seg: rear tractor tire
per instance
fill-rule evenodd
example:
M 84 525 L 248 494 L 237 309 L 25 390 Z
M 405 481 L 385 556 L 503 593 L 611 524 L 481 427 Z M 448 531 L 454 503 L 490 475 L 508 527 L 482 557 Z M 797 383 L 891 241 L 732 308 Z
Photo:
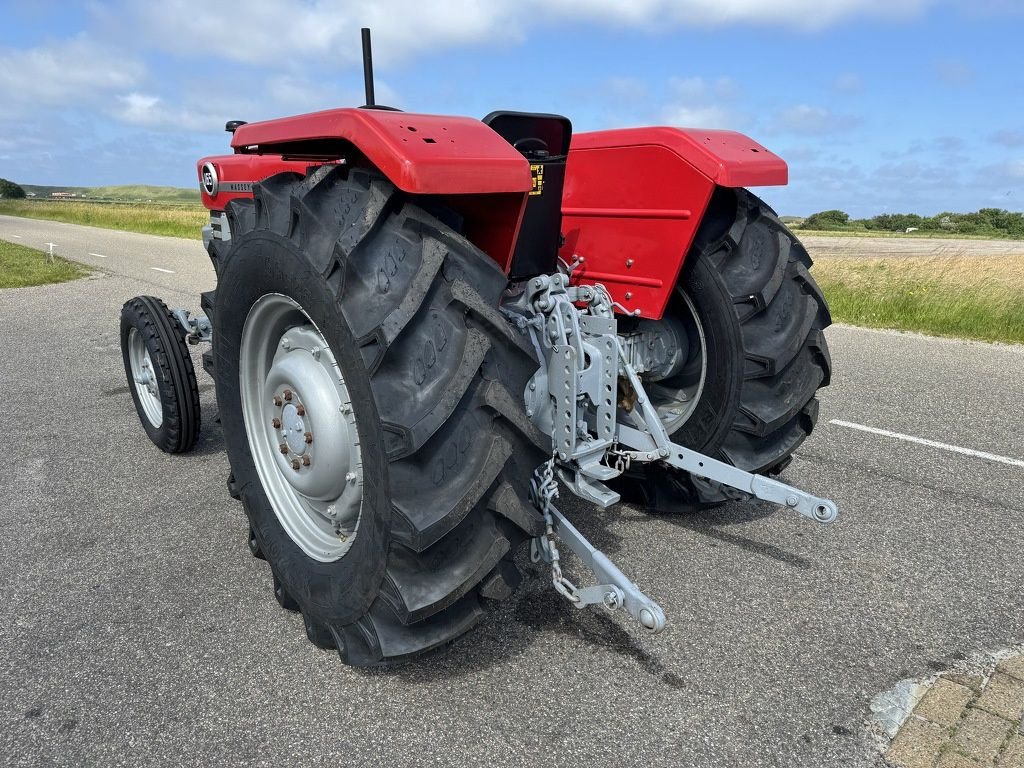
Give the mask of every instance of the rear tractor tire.
M 193 363 L 180 326 L 160 299 L 150 296 L 137 296 L 126 302 L 122 309 L 120 324 L 120 339 L 123 361 L 131 395 L 139 418 L 149 438 L 161 450 L 168 453 L 183 453 L 192 449 L 198 438 L 200 427 L 200 403 Z
M 507 278 L 488 256 L 371 171 L 326 165 L 305 176 L 281 174 L 256 185 L 253 199 L 231 201 L 227 210 L 232 238 L 211 251 L 219 276 L 213 315 L 216 390 L 231 470 L 251 528 L 249 548 L 269 563 L 275 597 L 284 608 L 301 611 L 308 638 L 320 648 L 336 648 L 346 664 L 369 666 L 401 661 L 449 643 L 480 621 L 487 602 L 508 597 L 522 578 L 511 558 L 519 545 L 542 530 L 542 518 L 525 503 L 530 474 L 542 459 L 546 439 L 526 418 L 521 394 L 538 364 L 532 351 L 496 309 Z
M 717 188 L 696 237 L 665 315 L 685 330 L 687 360 L 671 378 L 644 383 L 673 441 L 756 474 L 777 475 L 790 463 L 794 451 L 813 430 L 818 416 L 817 390 L 830 382 L 831 362 L 823 331 L 831 322 L 827 302 L 808 271 L 812 263 L 807 251 L 764 202 L 746 190 Z M 658 511 L 688 511 L 727 500 L 727 495 L 674 469 L 647 466 L 618 481 L 624 498 Z

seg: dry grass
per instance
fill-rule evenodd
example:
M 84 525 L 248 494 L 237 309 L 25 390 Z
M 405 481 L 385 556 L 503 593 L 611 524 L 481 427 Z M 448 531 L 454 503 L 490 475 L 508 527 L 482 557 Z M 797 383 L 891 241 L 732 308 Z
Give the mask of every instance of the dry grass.
M 824 291 L 836 320 L 856 325 L 914 331 L 937 335 L 1016 343 L 1024 343 L 1024 255 L 978 256 L 966 254 L 954 255 L 883 257 L 841 256 L 818 256 L 812 273 Z
M 201 237 L 201 227 L 209 222 L 209 213 L 200 205 L 149 204 L 13 200 L 0 200 L 0 214 L 48 220 L 150 234 L 181 237 L 196 239 Z

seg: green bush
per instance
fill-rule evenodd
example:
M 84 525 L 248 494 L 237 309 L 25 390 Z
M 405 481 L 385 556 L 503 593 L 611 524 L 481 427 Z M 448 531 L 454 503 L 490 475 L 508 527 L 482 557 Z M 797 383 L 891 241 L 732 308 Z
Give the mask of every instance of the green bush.
M 23 188 L 13 182 L 6 179 L 0 178 L 0 198 L 17 199 L 21 199 L 26 198 L 26 194 Z

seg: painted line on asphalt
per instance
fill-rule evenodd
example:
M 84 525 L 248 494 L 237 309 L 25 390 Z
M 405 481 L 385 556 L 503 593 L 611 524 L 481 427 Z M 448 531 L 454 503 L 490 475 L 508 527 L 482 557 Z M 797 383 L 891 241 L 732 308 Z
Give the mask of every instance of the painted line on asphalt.
M 999 455 L 962 447 L 868 426 L 840 420 L 830 420 L 831 424 L 865 432 L 915 443 L 956 453 L 1006 464 L 1012 466 L 1024 468 L 1024 461 Z
M 172 274 L 176 273 L 172 270 L 156 267 L 151 267 L 152 270 L 164 273 Z
M 88 252 L 88 255 L 95 257 L 102 258 L 107 258 L 107 256 L 102 254 L 90 252 Z
M 20 235 L 12 234 L 10 236 L 17 239 L 22 239 L 22 237 Z

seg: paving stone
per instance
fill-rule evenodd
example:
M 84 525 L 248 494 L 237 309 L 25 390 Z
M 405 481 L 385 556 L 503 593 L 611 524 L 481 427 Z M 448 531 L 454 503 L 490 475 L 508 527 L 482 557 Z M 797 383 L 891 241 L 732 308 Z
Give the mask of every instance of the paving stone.
M 886 756 L 889 760 L 901 768 L 932 768 L 939 750 L 949 739 L 947 731 L 943 728 L 934 724 L 912 716 L 904 723 L 888 749 Z
M 972 675 L 956 673 L 945 673 L 941 677 L 962 686 L 969 688 L 977 694 L 981 693 L 984 687 L 984 677 L 979 675 Z
M 967 704 L 974 698 L 974 692 L 970 689 L 945 679 L 940 678 L 929 690 L 915 708 L 913 713 L 937 724 L 947 726 L 953 726 L 959 721 Z
M 1017 733 L 1011 740 L 1009 744 L 997 763 L 1000 768 L 1024 768 L 1024 735 Z
M 972 758 L 963 755 L 955 751 L 946 751 L 935 765 L 935 768 L 981 768 L 982 764 Z
M 966 719 L 956 732 L 954 737 L 957 744 L 967 753 L 986 764 L 991 763 L 1003 742 L 1009 734 L 1014 725 L 1006 720 L 979 709 L 972 709 L 968 713 Z
M 1020 680 L 1024 681 L 1024 655 L 1020 655 L 1000 662 L 997 666 L 997 670 L 1014 677 Z
M 1000 671 L 996 671 L 991 677 L 982 694 L 975 703 L 975 706 L 1008 720 L 1019 721 L 1024 711 L 1024 682 Z

